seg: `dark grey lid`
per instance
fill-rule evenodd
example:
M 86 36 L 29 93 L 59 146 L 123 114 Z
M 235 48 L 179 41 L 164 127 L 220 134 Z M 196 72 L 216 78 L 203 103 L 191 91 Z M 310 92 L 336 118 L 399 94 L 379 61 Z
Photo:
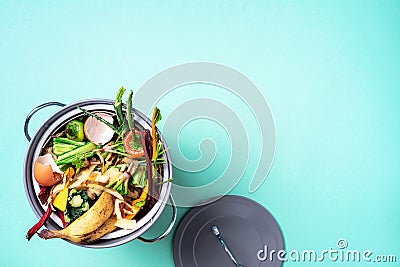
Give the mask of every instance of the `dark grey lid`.
M 223 239 L 239 263 L 244 267 L 255 267 L 259 266 L 266 267 L 277 267 L 281 266 L 281 262 L 274 257 L 273 261 L 259 259 L 258 252 L 268 246 L 268 251 L 274 250 L 276 251 L 283 250 L 284 247 L 282 234 L 278 224 L 269 211 L 256 202 L 244 197 L 231 195 L 227 195 L 207 205 L 195 207 L 188 211 L 180 223 L 175 232 L 173 244 L 173 254 L 174 262 L 176 267 L 231 267 L 235 265 L 223 248 L 216 236 L 213 235 L 211 228 L 214 224 L 217 226 Z M 260 253 L 261 259 L 265 253 Z

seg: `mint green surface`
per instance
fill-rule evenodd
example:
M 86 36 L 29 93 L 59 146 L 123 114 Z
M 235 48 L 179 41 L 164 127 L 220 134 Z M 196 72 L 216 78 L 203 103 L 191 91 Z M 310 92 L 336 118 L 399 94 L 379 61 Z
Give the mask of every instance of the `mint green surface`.
M 186 62 L 201 61 L 217 62 L 235 68 L 250 78 L 262 91 L 273 113 L 276 127 L 276 152 L 273 166 L 266 181 L 256 193 L 250 195 L 247 190 L 256 164 L 251 161 L 244 177 L 230 193 L 249 197 L 264 205 L 275 216 L 283 231 L 286 250 L 321 249 L 335 248 L 338 238 L 346 238 L 351 249 L 369 249 L 378 254 L 397 254 L 397 263 L 302 263 L 288 262 L 283 266 L 398 266 L 400 259 L 400 166 L 399 161 L 400 141 L 400 1 L 358 1 L 204 1 L 198 4 L 167 1 L 142 4 L 131 1 L 116 1 L 112 4 L 90 1 L 84 2 L 0 1 L 0 88 L 2 107 L 0 154 L 2 159 L 0 201 L 1 266 L 174 266 L 172 256 L 172 234 L 156 244 L 146 244 L 136 241 L 114 248 L 102 250 L 84 249 L 59 240 L 42 241 L 36 236 L 29 242 L 25 240 L 26 231 L 37 221 L 24 195 L 22 167 L 28 144 L 23 134 L 23 125 L 26 114 L 36 105 L 49 101 L 60 101 L 68 104 L 78 100 L 97 97 L 113 98 L 119 85 L 135 90 L 153 75 L 171 66 Z M 205 88 L 199 95 L 226 101 L 233 106 L 238 100 L 222 91 Z M 188 129 L 182 132 L 182 149 L 189 159 L 199 157 L 183 144 L 190 144 L 193 132 Z M 41 111 L 33 120 L 30 129 L 32 133 L 56 108 Z M 170 212 L 168 207 L 162 217 L 146 235 L 153 236 L 161 232 Z M 181 99 L 167 96 L 159 104 L 165 115 Z M 224 171 L 226 159 L 220 158 L 207 176 Z M 236 107 L 242 118 L 251 118 L 244 105 L 239 103 Z M 196 91 L 183 87 L 181 97 L 197 97 Z M 179 174 L 180 184 L 190 184 L 191 174 Z M 179 220 L 187 209 L 179 209 Z M 257 129 L 254 121 L 249 124 L 250 129 Z M 250 140 L 251 147 L 257 145 L 256 140 Z M 222 148 L 228 144 L 222 139 Z

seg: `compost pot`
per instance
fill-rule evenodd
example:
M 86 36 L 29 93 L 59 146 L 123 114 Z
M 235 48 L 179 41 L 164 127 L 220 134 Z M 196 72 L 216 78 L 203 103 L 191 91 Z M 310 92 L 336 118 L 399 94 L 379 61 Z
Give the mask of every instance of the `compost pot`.
M 42 147 L 50 140 L 51 135 L 55 133 L 69 121 L 82 115 L 82 111 L 77 108 L 80 107 L 92 112 L 103 112 L 115 115 L 114 101 L 106 99 L 90 99 L 77 102 L 67 105 L 57 102 L 48 102 L 38 106 L 31 111 L 26 118 L 24 128 L 25 135 L 30 143 L 26 155 L 24 165 L 24 184 L 26 195 L 35 215 L 39 218 L 44 214 L 47 207 L 42 205 L 37 197 L 40 190 L 39 186 L 36 182 L 33 173 L 33 168 L 34 162 L 41 152 Z M 81 246 L 95 248 L 102 248 L 111 247 L 123 244 L 135 239 L 145 242 L 155 242 L 160 240 L 170 232 L 176 220 L 176 207 L 170 194 L 171 184 L 168 180 L 172 177 L 172 165 L 169 152 L 167 149 L 163 156 L 166 163 L 163 167 L 162 178 L 163 183 L 159 186 L 159 196 L 157 201 L 147 214 L 137 221 L 137 226 L 135 230 L 127 230 L 119 229 L 90 244 L 80 244 L 72 243 Z M 148 239 L 140 236 L 150 228 L 159 217 L 167 204 L 169 199 L 172 209 L 172 218 L 170 224 L 166 226 L 166 230 L 159 236 L 154 238 Z M 37 131 L 35 135 L 31 138 L 28 131 L 29 122 L 31 118 L 35 113 L 43 108 L 56 105 L 62 108 L 51 115 Z M 136 124 L 143 129 L 147 129 L 151 130 L 151 121 L 143 114 L 137 110 L 133 109 L 134 117 Z M 45 225 L 49 229 L 61 229 L 62 225 L 61 220 L 53 213 Z M 158 133 L 165 150 L 167 146 L 160 132 Z

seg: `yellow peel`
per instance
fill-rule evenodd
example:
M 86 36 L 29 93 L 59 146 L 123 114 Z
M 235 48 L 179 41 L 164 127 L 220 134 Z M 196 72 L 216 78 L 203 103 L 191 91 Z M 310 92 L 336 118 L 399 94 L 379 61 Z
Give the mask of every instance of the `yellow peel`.
M 71 189 L 79 186 L 80 185 L 89 178 L 91 174 L 96 166 L 97 165 L 91 165 L 90 167 L 83 171 L 81 171 L 77 178 L 69 187 L 69 189 Z
M 71 177 L 73 176 L 74 172 L 73 168 L 68 168 L 65 172 L 66 181 L 64 187 L 56 196 L 53 201 L 53 206 L 62 211 L 65 211 L 66 209 L 68 197 L 68 187 L 70 180 Z

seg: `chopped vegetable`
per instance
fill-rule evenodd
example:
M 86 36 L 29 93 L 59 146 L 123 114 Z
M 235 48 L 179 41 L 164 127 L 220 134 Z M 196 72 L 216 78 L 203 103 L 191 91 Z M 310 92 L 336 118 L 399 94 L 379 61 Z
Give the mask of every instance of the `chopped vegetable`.
M 70 139 L 76 141 L 82 141 L 84 138 L 84 129 L 83 124 L 81 121 L 77 120 L 73 120 L 69 122 L 68 122 L 66 126 L 65 125 L 66 136 Z
M 132 161 L 127 170 L 123 173 L 116 179 L 110 182 L 106 187 L 107 188 L 111 188 L 111 187 L 123 196 L 127 195 L 128 193 L 128 183 L 132 173 L 134 173 L 138 165 L 137 161 Z
M 65 137 L 54 137 L 53 139 L 53 143 L 57 143 L 68 144 L 76 146 L 81 146 L 86 144 L 86 142 L 82 141 L 75 141 Z
M 80 155 L 85 153 L 90 152 L 97 148 L 97 146 L 93 143 L 91 143 L 89 142 L 82 146 L 80 146 L 68 152 L 63 154 L 58 157 L 56 163 L 59 165 L 69 163 L 73 161 L 75 159 L 74 156 Z M 67 160 L 67 159 L 71 159 L 72 160 Z
M 127 215 L 125 218 L 130 220 L 133 219 L 140 210 L 144 205 L 145 204 L 148 192 L 148 185 L 146 182 L 146 185 L 143 190 L 139 198 L 133 201 L 132 201 L 131 205 L 133 210 L 132 209 L 132 213 Z
M 66 221 L 71 223 L 84 214 L 89 208 L 88 197 L 85 190 L 81 189 L 77 190 L 76 189 L 72 189 L 69 194 L 67 206 L 67 208 L 65 212 L 65 217 Z
M 130 184 L 137 186 L 141 188 L 143 188 L 146 184 L 146 179 L 147 181 L 146 174 L 146 167 L 144 166 L 138 166 L 136 170 L 132 176 L 132 177 L 130 180 Z
M 53 206 L 60 210 L 64 212 L 66 210 L 68 198 L 68 187 L 70 180 L 74 173 L 74 169 L 70 167 L 64 174 L 66 177 L 66 182 L 63 189 L 57 194 L 53 201 Z
M 82 205 L 83 201 L 82 197 L 80 195 L 76 195 L 74 196 L 73 196 L 71 200 L 69 202 L 70 206 L 75 208 L 79 208 Z
M 149 187 L 147 182 L 146 185 L 143 190 L 139 198 L 133 201 L 132 204 L 133 205 L 140 206 L 143 204 L 138 204 L 144 202 L 146 199 L 148 193 L 148 189 Z
M 72 150 L 76 148 L 76 146 L 74 145 L 61 143 L 55 142 L 53 142 L 53 153 L 57 156 L 61 155 Z
M 80 142 L 74 141 L 68 138 L 53 138 L 53 153 L 57 156 L 59 156 L 76 148 L 79 146 L 81 146 L 85 145 L 85 142 Z

